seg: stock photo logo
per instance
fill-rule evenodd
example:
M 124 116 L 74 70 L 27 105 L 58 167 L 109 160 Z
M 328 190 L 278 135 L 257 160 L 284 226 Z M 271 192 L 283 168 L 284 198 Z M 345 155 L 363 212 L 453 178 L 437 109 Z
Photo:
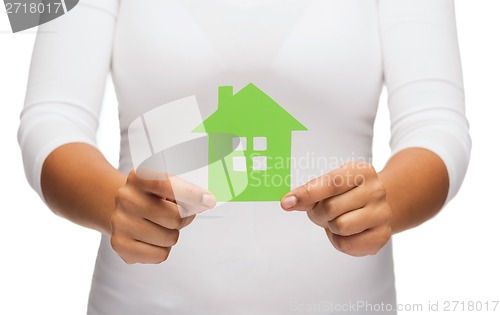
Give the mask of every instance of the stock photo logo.
M 207 189 L 214 194 L 219 202 L 250 201 L 279 201 L 290 189 L 292 138 L 292 132 L 308 130 L 279 104 L 254 84 L 249 84 L 235 93 L 232 86 L 219 86 L 218 91 L 218 108 L 207 118 L 203 120 L 195 95 L 154 108 L 132 122 L 128 130 L 129 143 L 133 165 L 138 175 L 144 177 L 157 178 L 155 174 L 167 173 L 171 176 L 176 176 Z M 175 195 L 175 184 L 173 188 Z
M 53 20 L 65 14 L 74 8 L 78 4 L 79 0 L 34 0 L 28 1 L 24 0 L 4 0 L 5 7 L 10 23 L 13 34 L 14 33 L 26 30 L 40 25 Z

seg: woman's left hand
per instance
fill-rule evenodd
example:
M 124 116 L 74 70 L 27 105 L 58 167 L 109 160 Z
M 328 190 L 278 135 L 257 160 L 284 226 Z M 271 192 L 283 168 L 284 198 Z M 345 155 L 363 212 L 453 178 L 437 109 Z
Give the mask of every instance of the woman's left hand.
M 386 198 L 386 190 L 377 173 L 371 164 L 364 162 L 352 162 L 313 180 L 285 195 L 281 201 L 282 208 L 288 211 L 295 210 L 305 210 L 312 222 L 324 228 L 331 243 L 340 251 L 353 256 L 375 255 L 388 241 L 392 234 L 391 222 L 392 212 Z

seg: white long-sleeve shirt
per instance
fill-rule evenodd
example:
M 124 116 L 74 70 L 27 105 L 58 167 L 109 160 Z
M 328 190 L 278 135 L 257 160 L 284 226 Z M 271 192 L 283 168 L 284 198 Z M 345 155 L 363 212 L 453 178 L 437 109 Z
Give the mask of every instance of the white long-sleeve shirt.
M 370 160 L 374 121 L 382 85 L 388 89 L 392 136 L 390 145 L 393 154 L 410 147 L 426 148 L 436 153 L 446 164 L 450 181 L 447 202 L 457 193 L 466 172 L 471 145 L 465 113 L 463 85 L 452 0 L 152 0 L 148 1 L 116 0 L 81 0 L 77 7 L 65 15 L 40 27 L 34 49 L 26 98 L 19 131 L 19 141 L 29 182 L 41 196 L 40 175 L 44 160 L 54 149 L 66 143 L 81 142 L 96 145 L 96 134 L 106 77 L 111 71 L 119 104 L 121 135 L 120 170 L 127 174 L 132 168 L 127 129 L 134 119 L 162 104 L 195 95 L 204 119 L 217 109 L 217 90 L 219 86 L 233 86 L 236 92 L 251 82 L 263 90 L 309 130 L 294 133 L 291 153 L 294 160 L 306 162 L 292 166 L 292 187 L 353 159 Z M 304 213 L 287 213 L 280 209 L 279 202 L 231 202 L 200 215 L 183 231 L 167 262 L 157 265 L 127 265 L 111 250 L 108 236 L 103 236 L 97 259 L 89 302 L 88 314 L 288 314 L 371 313 L 364 306 L 396 303 L 391 241 L 375 256 L 356 258 L 338 252 L 330 244 L 322 229 L 313 224 Z

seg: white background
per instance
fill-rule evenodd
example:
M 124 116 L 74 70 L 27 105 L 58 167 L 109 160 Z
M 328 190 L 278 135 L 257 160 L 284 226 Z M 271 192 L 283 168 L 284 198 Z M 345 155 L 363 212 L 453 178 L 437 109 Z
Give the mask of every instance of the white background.
M 500 0 L 456 0 L 456 10 L 466 88 L 467 107 L 473 141 L 472 159 L 466 179 L 458 196 L 435 218 L 419 228 L 394 236 L 394 255 L 399 303 L 422 304 L 425 310 L 429 301 L 444 303 L 448 300 L 471 301 L 483 301 L 500 300 L 500 206 L 498 200 L 500 193 L 500 28 Z M 47 209 L 28 185 L 24 176 L 20 152 L 16 139 L 19 116 L 23 103 L 31 52 L 35 37 L 34 29 L 12 35 L 3 6 L 0 10 L 0 159 L 1 163 L 0 204 L 0 314 L 85 314 L 87 300 L 99 236 L 96 232 L 79 227 L 57 217 Z M 112 88 L 108 87 L 102 116 L 107 123 L 100 131 L 99 139 L 102 150 L 113 164 L 117 165 L 119 147 L 116 102 Z M 383 94 L 376 129 L 374 152 L 375 164 L 379 170 L 388 156 L 388 114 Z M 493 312 L 467 312 L 463 314 L 492 313 Z M 500 315 L 500 304 L 495 313 Z M 417 312 L 400 312 L 406 314 Z

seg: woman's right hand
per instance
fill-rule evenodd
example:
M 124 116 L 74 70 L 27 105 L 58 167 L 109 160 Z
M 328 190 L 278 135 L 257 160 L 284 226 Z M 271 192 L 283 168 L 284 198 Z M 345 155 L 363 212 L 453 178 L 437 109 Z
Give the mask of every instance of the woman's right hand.
M 216 203 L 215 197 L 208 191 L 200 187 L 176 177 L 152 180 L 139 178 L 133 170 L 128 176 L 126 184 L 118 190 L 115 200 L 115 209 L 111 217 L 111 245 L 114 251 L 128 264 L 140 263 L 151 264 L 159 264 L 168 258 L 172 246 L 176 244 L 179 237 L 179 231 L 193 221 L 195 214 L 182 218 L 180 213 L 198 213 L 214 207 Z

